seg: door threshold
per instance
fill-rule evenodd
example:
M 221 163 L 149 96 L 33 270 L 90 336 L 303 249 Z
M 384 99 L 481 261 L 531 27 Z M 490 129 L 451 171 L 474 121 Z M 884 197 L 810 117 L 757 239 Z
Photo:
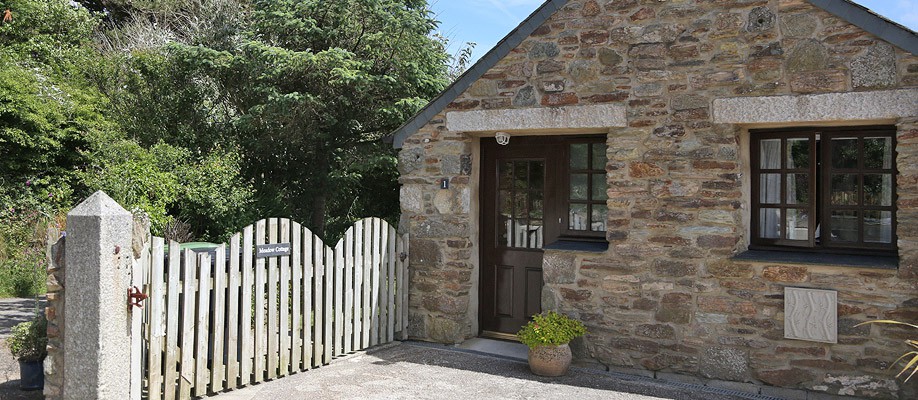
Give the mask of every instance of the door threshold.
M 515 342 L 519 342 L 517 335 L 513 334 L 499 332 L 489 331 L 481 331 L 480 337 L 503 340 L 511 341 Z
M 456 345 L 457 348 L 483 354 L 493 355 L 521 361 L 526 361 L 528 358 L 528 347 L 517 341 L 512 342 L 504 340 L 498 340 L 482 337 L 478 337 L 467 340 L 460 344 Z

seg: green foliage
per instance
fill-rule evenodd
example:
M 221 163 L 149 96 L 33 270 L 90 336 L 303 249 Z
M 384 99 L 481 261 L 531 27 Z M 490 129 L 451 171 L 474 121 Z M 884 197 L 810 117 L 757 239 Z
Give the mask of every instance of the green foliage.
M 531 348 L 544 345 L 559 345 L 568 343 L 575 338 L 582 336 L 588 332 L 582 323 L 565 315 L 551 311 L 547 311 L 533 316 L 531 321 L 516 334 L 521 342 Z
M 12 355 L 20 361 L 29 362 L 42 362 L 47 355 L 47 322 L 44 313 L 38 312 L 35 318 L 31 321 L 23 322 L 13 327 L 11 336 L 7 340 Z
M 906 373 L 912 371 L 906 377 L 904 382 L 908 382 L 908 380 L 918 372 L 918 340 L 908 339 L 905 342 L 907 346 L 914 349 L 903 354 L 889 366 L 891 367 L 903 361 L 904 365 L 903 369 L 896 375 L 897 379 Z M 858 324 L 855 327 L 861 326 L 867 324 L 888 324 L 906 326 L 913 328 L 918 329 L 918 325 L 901 322 L 893 320 L 875 320 L 873 321 L 869 321 Z

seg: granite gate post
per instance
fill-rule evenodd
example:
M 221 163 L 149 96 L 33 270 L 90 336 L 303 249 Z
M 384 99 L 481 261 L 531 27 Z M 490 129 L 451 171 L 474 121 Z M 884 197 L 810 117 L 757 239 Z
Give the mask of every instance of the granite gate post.
M 67 214 L 67 234 L 65 279 L 67 283 L 64 326 L 66 333 L 63 342 L 64 358 L 62 398 L 67 399 L 126 399 L 130 397 L 130 378 L 131 350 L 131 320 L 127 305 L 127 290 L 131 281 L 132 243 L 133 218 L 131 214 L 103 192 L 97 191 Z

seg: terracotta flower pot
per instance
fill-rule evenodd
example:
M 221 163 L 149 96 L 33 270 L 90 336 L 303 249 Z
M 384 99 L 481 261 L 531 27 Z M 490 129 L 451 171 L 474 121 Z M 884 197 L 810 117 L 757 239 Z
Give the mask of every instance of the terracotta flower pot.
M 551 377 L 562 376 L 566 374 L 572 361 L 572 354 L 568 344 L 560 345 L 545 345 L 529 348 L 528 359 L 531 371 L 537 375 Z

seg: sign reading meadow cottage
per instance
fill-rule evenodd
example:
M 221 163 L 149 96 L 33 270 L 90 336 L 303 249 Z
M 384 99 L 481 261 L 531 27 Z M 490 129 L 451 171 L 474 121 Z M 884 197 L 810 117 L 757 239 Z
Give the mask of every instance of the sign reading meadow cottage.
M 896 381 L 885 367 L 905 350 L 906 329 L 854 325 L 877 318 L 918 320 L 918 51 L 917 34 L 843 0 L 641 1 L 548 1 L 462 77 L 394 135 L 400 152 L 402 228 L 411 234 L 410 335 L 415 339 L 452 343 L 480 335 L 497 337 L 514 333 L 530 315 L 549 308 L 584 320 L 590 332 L 579 346 L 579 358 L 608 366 L 686 375 L 737 388 L 759 384 L 763 393 L 799 395 L 795 390 L 885 398 L 914 397 L 916 386 Z

